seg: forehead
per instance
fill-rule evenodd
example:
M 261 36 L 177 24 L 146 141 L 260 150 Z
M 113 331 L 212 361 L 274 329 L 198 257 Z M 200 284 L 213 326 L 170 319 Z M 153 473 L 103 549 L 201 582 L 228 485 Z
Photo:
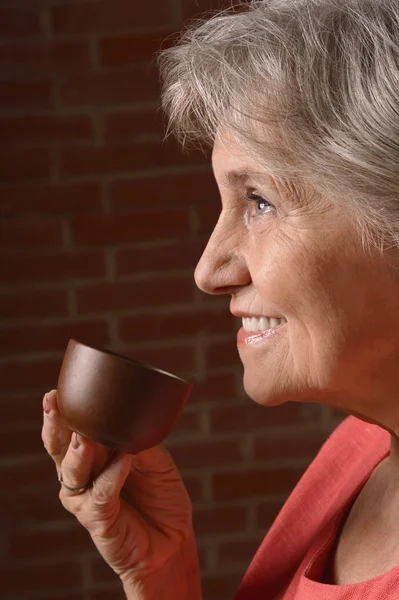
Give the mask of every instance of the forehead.
M 259 163 L 255 162 L 251 157 L 245 154 L 245 150 L 233 139 L 229 136 L 225 136 L 221 139 L 215 141 L 212 154 L 212 165 L 215 177 L 219 184 L 230 187 L 241 187 L 251 181 L 257 180 L 266 183 L 273 183 L 272 175 L 265 170 L 261 169 Z

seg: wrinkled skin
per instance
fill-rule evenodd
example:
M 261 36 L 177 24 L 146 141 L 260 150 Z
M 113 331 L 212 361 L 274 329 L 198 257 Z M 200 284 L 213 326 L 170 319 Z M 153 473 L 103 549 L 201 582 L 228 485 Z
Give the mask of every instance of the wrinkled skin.
M 159 587 L 166 585 L 170 591 L 170 598 L 185 598 L 189 584 L 194 589 L 191 579 L 198 582 L 198 562 L 191 520 L 191 503 L 183 483 L 169 453 L 161 447 L 156 447 L 134 456 L 117 453 L 112 455 L 109 449 L 79 436 L 80 446 L 75 448 L 76 436 L 64 424 L 57 407 L 56 390 L 45 395 L 44 404 L 44 421 L 42 435 L 45 447 L 55 463 L 57 471 L 71 487 L 81 487 L 92 481 L 87 491 L 81 494 L 76 494 L 61 486 L 60 498 L 64 507 L 75 516 L 89 532 L 101 555 L 121 578 L 128 595 L 136 600 L 158 598 Z
M 392 257 L 377 251 L 364 249 L 350 213 L 314 193 L 295 185 L 284 187 L 242 154 L 240 146 L 228 135 L 214 146 L 213 166 L 222 201 L 222 213 L 196 271 L 196 283 L 206 293 L 231 295 L 231 310 L 239 315 L 285 318 L 286 322 L 272 334 L 238 347 L 244 367 L 244 384 L 249 395 L 258 403 L 269 406 L 288 401 L 318 402 L 337 407 L 381 425 L 393 433 L 393 441 L 398 437 L 399 341 L 399 280 L 392 266 Z M 82 438 L 76 450 L 56 407 L 56 395 L 55 390 L 47 395 L 50 411 L 44 414 L 43 441 L 65 482 L 74 487 L 89 486 L 83 494 L 76 494 L 61 487 L 60 497 L 63 504 L 89 531 L 100 553 L 121 578 L 128 598 L 151 600 L 166 597 L 170 600 L 200 600 L 198 561 L 191 523 L 191 504 L 172 459 L 166 451 L 158 447 L 136 456 L 116 455 L 111 458 L 105 448 Z M 249 179 L 236 178 L 226 181 L 227 172 L 243 168 L 252 173 Z M 394 443 L 391 457 L 399 474 L 399 445 Z
M 394 260 L 378 250 L 364 248 L 350 212 L 321 197 L 312 190 L 293 186 L 284 186 L 244 156 L 238 143 L 227 135 L 214 145 L 213 166 L 222 201 L 222 210 L 213 234 L 196 270 L 196 285 L 209 294 L 231 294 L 231 310 L 245 315 L 285 318 L 287 322 L 270 336 L 238 348 L 244 367 L 244 384 L 249 396 L 262 405 L 273 405 L 288 401 L 311 401 L 334 406 L 377 423 L 391 431 L 399 431 L 396 422 L 399 382 L 397 365 L 399 358 L 399 277 L 393 268 Z M 244 170 L 253 174 L 246 181 L 226 176 L 229 172 Z

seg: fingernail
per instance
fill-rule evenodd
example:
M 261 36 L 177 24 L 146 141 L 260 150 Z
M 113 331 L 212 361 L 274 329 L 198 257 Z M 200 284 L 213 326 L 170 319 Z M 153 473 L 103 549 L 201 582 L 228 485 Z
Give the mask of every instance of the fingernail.
M 71 443 L 73 448 L 73 449 L 77 450 L 80 446 L 81 442 L 81 436 L 75 432 L 72 435 Z
M 47 394 L 44 395 L 43 404 L 43 408 L 44 410 L 47 414 L 50 413 L 51 409 L 51 407 L 49 403 Z

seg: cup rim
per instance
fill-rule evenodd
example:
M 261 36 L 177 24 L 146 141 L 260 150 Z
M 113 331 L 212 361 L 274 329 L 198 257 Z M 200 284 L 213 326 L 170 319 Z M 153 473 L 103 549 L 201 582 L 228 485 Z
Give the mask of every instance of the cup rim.
M 136 360 L 113 351 L 106 348 L 99 348 L 95 346 L 89 344 L 75 338 L 70 338 L 68 343 L 68 347 L 71 343 L 89 348 L 101 354 L 105 354 L 111 356 L 135 366 L 141 367 L 147 370 L 155 371 L 161 374 L 178 380 L 189 386 L 193 387 L 192 383 L 178 376 L 148 364 L 146 364 Z

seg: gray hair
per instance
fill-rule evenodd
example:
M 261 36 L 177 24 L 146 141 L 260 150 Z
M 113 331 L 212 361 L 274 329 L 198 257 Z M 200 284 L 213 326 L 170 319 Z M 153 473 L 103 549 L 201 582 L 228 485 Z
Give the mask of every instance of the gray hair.
M 193 23 L 183 32 L 178 45 L 161 53 L 159 59 L 163 83 L 162 104 L 169 120 L 169 132 L 173 132 L 184 145 L 194 144 L 202 148 L 212 146 L 221 129 L 227 128 L 254 157 L 281 182 L 302 182 L 331 200 L 347 206 L 360 226 L 365 239 L 399 249 L 399 0 L 255 0 L 216 14 L 207 20 Z

